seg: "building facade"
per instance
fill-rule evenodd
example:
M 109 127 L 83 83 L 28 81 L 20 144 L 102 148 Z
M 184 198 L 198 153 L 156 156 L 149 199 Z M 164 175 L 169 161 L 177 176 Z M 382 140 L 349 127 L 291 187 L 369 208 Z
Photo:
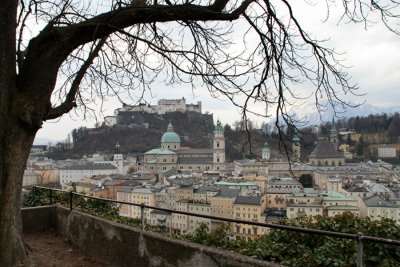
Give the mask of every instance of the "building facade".
M 220 122 L 218 121 L 213 133 L 213 143 L 212 148 L 198 149 L 181 149 L 180 144 L 181 140 L 178 134 L 174 132 L 172 124 L 170 122 L 167 128 L 167 132 L 162 135 L 160 148 L 153 149 L 145 153 L 143 167 L 145 171 L 156 173 L 162 172 L 174 169 L 181 170 L 204 171 L 214 170 L 219 171 L 225 169 L 225 145 L 224 130 Z

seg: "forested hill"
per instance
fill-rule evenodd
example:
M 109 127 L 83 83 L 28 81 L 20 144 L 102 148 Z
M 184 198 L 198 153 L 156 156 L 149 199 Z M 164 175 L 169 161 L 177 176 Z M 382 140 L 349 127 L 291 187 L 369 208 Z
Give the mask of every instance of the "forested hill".
M 84 155 L 100 152 L 113 153 L 117 143 L 119 143 L 121 148 L 121 153 L 142 153 L 153 148 L 160 146 L 160 141 L 162 136 L 165 132 L 170 121 L 174 127 L 174 131 L 181 137 L 181 146 L 195 148 L 211 148 L 214 123 L 212 114 L 203 114 L 192 112 L 174 112 L 161 115 L 146 113 L 141 113 L 139 120 L 141 125 L 122 125 L 110 127 L 87 128 L 81 127 L 72 131 L 71 137 L 73 145 L 71 149 L 61 149 L 52 153 L 51 157 L 58 158 L 74 157 L 79 158 Z M 249 150 L 248 137 L 246 131 L 233 131 L 229 125 L 225 125 L 226 148 L 227 160 L 230 161 L 243 158 L 243 153 L 249 156 Z M 251 144 L 253 154 L 257 157 L 261 157 L 261 150 L 265 141 L 267 140 L 271 148 L 278 150 L 278 143 L 269 137 L 266 139 L 261 130 L 253 130 L 251 133 Z
M 166 132 L 169 122 L 171 122 L 175 132 L 179 134 L 182 141 L 180 145 L 196 147 L 209 146 L 209 136 L 213 130 L 213 114 L 203 114 L 192 112 L 183 113 L 179 112 L 168 113 L 164 115 L 145 113 L 140 113 L 140 123 L 127 125 L 117 125 L 112 127 L 84 128 L 74 129 L 71 134 L 72 140 L 74 145 L 71 153 L 93 153 L 101 151 L 112 153 L 116 144 L 120 144 L 122 153 L 133 153 L 146 151 L 155 147 L 159 146 L 162 135 Z
M 211 148 L 213 129 L 213 115 L 190 112 L 183 113 L 177 112 L 161 115 L 145 113 L 135 114 L 137 124 L 93 128 L 89 129 L 83 127 L 73 130 L 70 142 L 74 144 L 70 146 L 68 141 L 48 156 L 55 158 L 79 158 L 85 155 L 101 152 L 114 153 L 116 143 L 120 144 L 122 153 L 141 153 L 160 146 L 161 137 L 165 132 L 170 121 L 174 127 L 174 131 L 181 136 L 181 146 L 195 148 Z M 339 141 L 351 145 L 350 150 L 366 158 L 371 156 L 360 151 L 368 151 L 369 144 L 390 143 L 397 143 L 400 135 L 400 115 L 396 113 L 391 115 L 383 114 L 370 115 L 366 117 L 359 117 L 340 119 L 336 122 L 337 129 L 349 129 L 353 130 L 362 137 L 356 141 L 340 136 Z M 252 129 L 249 144 L 247 132 L 238 128 L 233 129 L 222 121 L 225 126 L 226 152 L 227 160 L 231 161 L 243 158 L 243 153 L 247 158 L 251 157 L 250 148 L 251 142 L 251 151 L 256 158 L 260 158 L 263 145 L 266 140 L 271 150 L 271 157 L 285 157 L 282 145 L 279 147 L 279 136 L 275 133 L 265 136 L 261 130 Z M 311 134 L 312 128 L 303 130 L 301 135 L 302 157 L 305 161 L 314 147 L 316 140 L 316 134 Z M 321 125 L 321 133 L 329 132 L 331 124 Z M 286 133 L 291 141 L 290 131 Z

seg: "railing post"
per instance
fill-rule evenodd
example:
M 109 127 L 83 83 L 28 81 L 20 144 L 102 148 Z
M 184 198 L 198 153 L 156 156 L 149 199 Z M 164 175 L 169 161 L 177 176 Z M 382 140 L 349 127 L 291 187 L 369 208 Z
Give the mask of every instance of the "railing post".
M 170 218 L 170 223 L 169 232 L 172 237 L 172 212 Z
M 357 235 L 357 267 L 363 267 L 363 243 L 362 238 L 363 240 L 363 234 L 362 232 L 358 232 Z
M 140 205 L 141 211 L 141 228 L 142 232 L 143 232 L 145 228 L 145 224 L 144 211 L 144 203 L 141 203 L 141 207 Z
M 52 191 L 53 190 L 49 189 L 50 193 L 49 191 L 50 195 L 49 193 L 50 202 L 50 205 L 54 204 L 53 203 Z
M 71 190 L 69 193 L 70 211 L 72 211 L 73 207 L 73 193 Z

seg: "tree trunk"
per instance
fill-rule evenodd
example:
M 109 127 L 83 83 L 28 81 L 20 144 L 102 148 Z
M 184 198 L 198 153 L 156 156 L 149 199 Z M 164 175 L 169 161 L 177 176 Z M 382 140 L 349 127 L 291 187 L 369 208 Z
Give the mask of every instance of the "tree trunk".
M 24 125 L 15 111 L 24 108 L 22 107 L 13 108 L 16 100 L 14 97 L 17 93 L 16 70 L 16 43 L 15 39 L 16 33 L 16 14 L 18 1 L 12 0 L 2 0 L 0 7 L 0 107 L 0 266 L 17 266 L 27 262 L 27 252 L 25 248 L 22 233 L 20 203 L 22 180 L 26 162 L 35 134 L 37 130 L 30 129 Z
M 18 122 L 10 118 L 8 121 L 8 127 L 0 129 L 2 138 L 1 143 L 1 149 L 2 157 L 0 163 L 0 173 L 2 173 L 0 188 L 0 219 L 1 223 L 0 230 L 0 266 L 16 266 L 27 263 L 27 252 L 23 241 L 21 215 L 21 197 L 22 179 L 30 149 L 34 140 L 35 132 L 27 131 L 20 126 Z

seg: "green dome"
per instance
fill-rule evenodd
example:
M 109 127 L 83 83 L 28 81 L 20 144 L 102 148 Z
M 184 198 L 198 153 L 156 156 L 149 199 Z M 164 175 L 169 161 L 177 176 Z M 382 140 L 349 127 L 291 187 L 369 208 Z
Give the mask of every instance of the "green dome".
M 218 119 L 217 124 L 214 129 L 214 132 L 224 132 L 224 129 L 220 121 Z
M 295 134 L 292 140 L 294 144 L 298 145 L 300 143 L 300 139 L 298 135 L 296 134 Z
M 264 143 L 263 151 L 270 151 L 270 149 L 267 142 Z
M 179 135 L 174 132 L 168 132 L 164 133 L 161 139 L 161 143 L 180 143 L 180 139 Z
M 170 122 L 167 128 L 167 132 L 164 133 L 161 139 L 161 143 L 180 143 L 180 138 L 178 134 L 173 131 L 173 127 L 171 122 Z

